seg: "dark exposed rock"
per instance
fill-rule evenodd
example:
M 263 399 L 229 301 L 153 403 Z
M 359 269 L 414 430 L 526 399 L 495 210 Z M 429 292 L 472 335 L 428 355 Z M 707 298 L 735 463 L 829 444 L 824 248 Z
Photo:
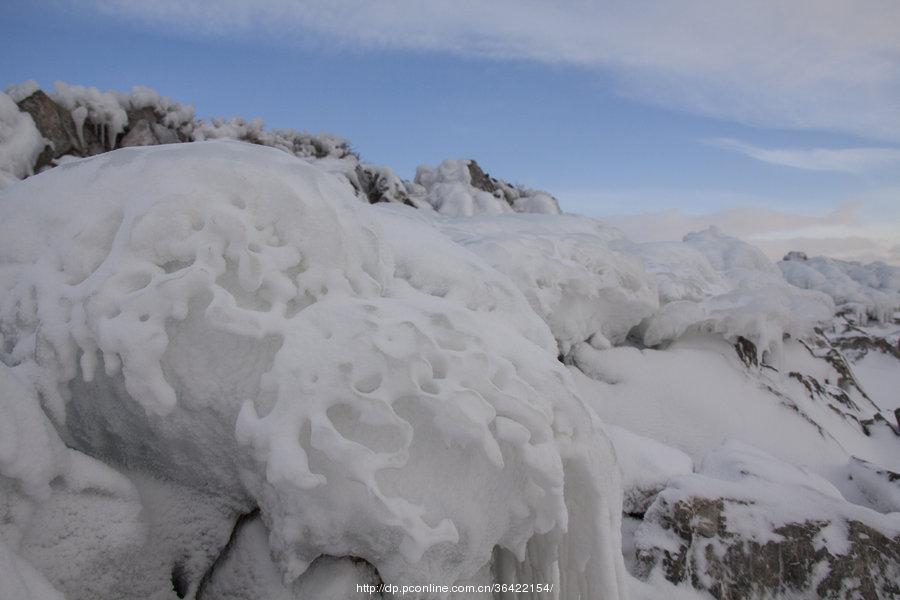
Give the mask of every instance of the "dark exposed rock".
M 689 582 L 693 587 L 707 591 L 716 598 L 726 600 L 795 594 L 831 598 L 855 597 L 869 599 L 893 597 L 900 593 L 900 536 L 892 539 L 862 522 L 851 520 L 846 522 L 848 552 L 832 554 L 819 537 L 830 523 L 826 521 L 810 521 L 786 524 L 774 530 L 776 540 L 760 541 L 740 537 L 727 529 L 728 506 L 735 503 L 750 504 L 737 499 L 693 497 L 687 499 L 655 507 L 655 513 L 663 529 L 674 533 L 679 541 L 678 550 L 659 547 L 638 549 L 638 559 L 643 575 L 647 574 L 658 565 L 667 579 L 674 583 Z M 825 573 L 821 580 L 816 576 Z
M 471 185 L 477 189 L 493 194 L 497 191 L 496 181 L 483 171 L 476 161 L 470 160 L 468 163 L 468 169 L 471 180 Z
M 789 251 L 783 258 L 784 261 L 792 261 L 790 260 L 799 261 L 805 261 L 809 259 L 806 253 L 799 251 Z
M 759 365 L 757 354 L 757 349 L 755 344 L 742 336 L 739 336 L 734 346 L 739 358 L 747 367 Z
M 30 114 L 42 136 L 52 144 L 40 156 L 35 167 L 35 171 L 50 164 L 52 160 L 63 155 L 80 151 L 80 145 L 75 125 L 69 111 L 60 106 L 42 91 L 39 90 L 17 103 L 20 109 Z
M 356 166 L 356 180 L 359 186 L 359 190 L 368 200 L 370 204 L 382 202 L 400 202 L 413 206 L 406 191 L 402 187 L 402 182 L 391 177 L 382 170 L 361 164 Z

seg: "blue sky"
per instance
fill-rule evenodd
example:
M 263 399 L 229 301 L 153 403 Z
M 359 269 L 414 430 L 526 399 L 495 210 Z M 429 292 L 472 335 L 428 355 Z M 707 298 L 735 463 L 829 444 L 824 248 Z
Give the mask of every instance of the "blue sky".
M 0 87 L 34 78 L 48 91 L 55 80 L 124 91 L 144 84 L 176 100 L 194 105 L 199 116 L 263 117 L 268 126 L 327 131 L 346 137 L 368 162 L 391 165 L 401 176 L 412 178 L 416 165 L 458 157 L 476 158 L 492 175 L 552 191 L 569 211 L 611 218 L 634 238 L 677 238 L 688 229 L 713 224 L 763 245 L 773 256 L 791 244 L 837 255 L 900 258 L 900 186 L 900 42 L 890 42 L 900 23 L 897 4 L 822 2 L 793 15 L 778 9 L 767 18 L 760 2 L 751 17 L 716 12 L 702 1 L 674 16 L 652 2 L 636 2 L 657 17 L 592 11 L 590 3 L 530 4 L 451 2 L 435 3 L 271 0 L 265 3 L 224 0 L 217 2 L 24 2 L 12 0 L 0 21 Z M 701 20 L 710 30 L 689 32 Z M 733 48 L 758 44 L 744 53 Z

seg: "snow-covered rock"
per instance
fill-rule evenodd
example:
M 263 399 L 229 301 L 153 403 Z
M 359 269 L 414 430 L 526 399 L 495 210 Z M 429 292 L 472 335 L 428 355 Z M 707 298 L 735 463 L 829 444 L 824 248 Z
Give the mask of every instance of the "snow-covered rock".
M 435 210 L 442 214 L 453 217 L 471 216 L 478 214 L 501 214 L 511 212 L 523 212 L 553 214 L 560 214 L 557 200 L 545 192 L 515 186 L 488 176 L 475 161 L 462 159 L 456 160 L 447 159 L 435 168 L 424 165 L 417 168 L 415 181 L 418 187 L 412 190 L 414 194 L 418 191 Z
M 623 512 L 634 515 L 644 513 L 660 491 L 665 488 L 670 479 L 677 476 L 691 473 L 693 469 L 693 460 L 684 452 L 651 439 L 634 434 L 625 429 L 607 424 L 606 430 L 613 444 L 619 466 L 622 472 L 623 502 Z
M 690 582 L 693 587 L 707 591 L 718 598 L 778 597 L 861 598 L 882 598 L 900 595 L 900 513 L 886 515 L 846 502 L 832 484 L 811 472 L 779 461 L 754 447 L 729 442 L 706 456 L 697 474 L 675 478 L 649 509 L 644 521 L 634 534 L 639 563 L 645 576 L 656 570 L 673 582 Z
M 286 153 L 249 144 L 219 141 L 121 150 L 62 166 L 7 189 L 0 200 L 6 218 L 0 226 L 3 356 L 42 396 L 45 408 L 69 445 L 125 471 L 152 472 L 172 485 L 213 493 L 238 505 L 258 505 L 277 567 L 286 581 L 297 580 L 319 556 L 356 556 L 373 565 L 386 583 L 491 582 L 490 563 L 502 559 L 505 582 L 553 579 L 560 598 L 623 594 L 625 573 L 619 546 L 621 491 L 613 451 L 592 411 L 583 404 L 568 372 L 556 359 L 549 332 L 536 316 L 523 317 L 527 302 L 505 278 L 470 254 L 487 278 L 480 283 L 450 281 L 451 294 L 432 293 L 428 263 L 440 264 L 446 257 L 425 247 L 415 253 L 435 252 L 429 260 L 401 255 L 407 247 L 388 244 L 380 224 L 395 216 L 357 201 L 340 179 Z M 76 562 L 65 572 L 82 577 L 94 571 Z M 459 269 L 459 278 L 476 278 L 476 270 Z M 64 590 L 81 588 L 57 578 Z
M 820 257 L 815 257 L 804 260 L 785 260 L 778 264 L 786 280 L 797 287 L 823 292 L 831 297 L 839 310 L 848 314 L 861 324 L 866 324 L 869 319 L 881 322 L 890 322 L 895 311 L 900 310 L 900 268 L 878 263 L 868 265 Z
M 31 116 L 27 113 L 20 112 L 16 104 L 11 97 L 4 93 L 0 93 L 0 173 L 7 177 L 23 178 L 33 173 L 34 166 L 45 146 L 45 141 L 38 130 Z
M 681 248 L 676 244 L 619 244 L 644 259 L 647 268 L 656 275 L 661 296 L 661 309 L 642 324 L 643 343 L 649 346 L 658 346 L 692 333 L 714 333 L 735 344 L 741 338 L 751 341 L 757 348 L 762 360 L 770 364 L 779 361 L 784 335 L 802 339 L 812 334 L 815 328 L 831 321 L 835 310 L 830 298 L 820 292 L 800 290 L 786 282 L 775 265 L 757 249 L 747 243 L 723 234 L 713 226 L 706 230 L 686 235 Z

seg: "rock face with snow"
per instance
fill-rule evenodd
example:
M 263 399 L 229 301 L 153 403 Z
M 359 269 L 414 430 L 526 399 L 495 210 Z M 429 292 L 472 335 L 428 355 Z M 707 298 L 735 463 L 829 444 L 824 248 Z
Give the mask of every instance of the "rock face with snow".
M 552 598 L 670 597 L 690 586 L 718 597 L 890 597 L 899 593 L 900 499 L 900 269 L 790 254 L 776 266 L 750 245 L 710 228 L 675 242 L 635 244 L 598 220 L 562 214 L 554 197 L 491 177 L 473 160 L 448 160 L 405 181 L 389 168 L 364 163 L 342 137 L 266 127 L 258 119 L 196 120 L 192 109 L 141 87 L 124 94 L 62 84 L 46 95 L 31 81 L 0 93 L 0 522 L 0 598 L 345 599 L 360 585 L 553 584 Z M 406 597 L 492 597 L 493 593 L 421 593 Z
M 658 569 L 672 582 L 690 582 L 693 587 L 710 592 L 714 598 L 729 599 L 758 597 L 883 598 L 900 595 L 900 520 L 897 513 L 886 515 L 848 503 L 831 484 L 817 475 L 781 462 L 751 447 L 730 443 L 708 454 L 697 473 L 676 479 L 656 499 L 635 535 L 639 561 L 646 574 Z
M 19 179 L 74 158 L 90 156 L 118 148 L 221 139 L 234 139 L 276 148 L 319 165 L 324 170 L 340 175 L 358 197 L 371 203 L 394 202 L 421 208 L 431 208 L 452 216 L 486 213 L 522 212 L 560 214 L 558 201 L 548 193 L 514 185 L 488 175 L 473 160 L 447 160 L 436 169 L 420 166 L 414 182 L 401 180 L 389 167 L 363 163 L 345 140 L 328 134 L 312 134 L 291 129 L 266 130 L 261 119 L 246 120 L 242 118 L 202 120 L 195 119 L 193 107 L 175 102 L 146 87 L 136 86 L 130 94 L 103 92 L 95 88 L 56 82 L 54 93 L 46 94 L 32 81 L 8 87 L 0 103 L 0 123 L 7 123 L 0 131 L 0 150 L 9 149 L 9 156 L 0 155 L 0 169 L 5 180 Z M 29 126 L 26 116 L 17 114 L 12 103 L 32 118 L 36 129 Z

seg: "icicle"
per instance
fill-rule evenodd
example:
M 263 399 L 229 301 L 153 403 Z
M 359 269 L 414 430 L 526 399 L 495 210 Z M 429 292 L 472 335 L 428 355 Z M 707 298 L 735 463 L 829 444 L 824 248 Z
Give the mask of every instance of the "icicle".
M 83 132 L 83 126 L 88 114 L 87 108 L 83 106 L 80 106 L 71 111 L 71 115 L 73 119 L 76 129 L 76 131 L 82 150 L 86 150 Z

